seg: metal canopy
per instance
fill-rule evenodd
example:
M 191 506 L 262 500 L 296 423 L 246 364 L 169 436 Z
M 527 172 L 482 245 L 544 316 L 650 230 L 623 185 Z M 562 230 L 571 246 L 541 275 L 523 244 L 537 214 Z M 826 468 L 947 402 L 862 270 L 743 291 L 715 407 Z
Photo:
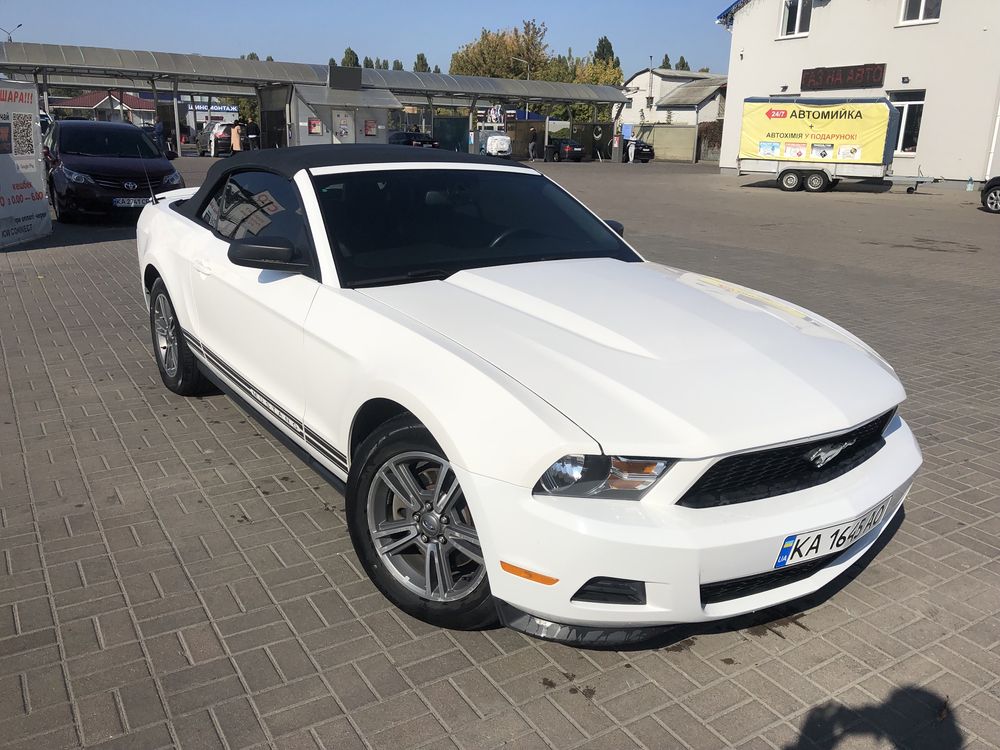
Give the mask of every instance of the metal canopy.
M 348 109 L 363 108 L 401 109 L 402 105 L 391 92 L 380 89 L 367 89 L 355 90 L 333 89 L 326 86 L 310 85 L 296 85 L 295 90 L 307 105 L 336 107 Z
M 203 86 L 219 94 L 218 86 L 240 86 L 250 88 L 278 84 L 327 86 L 328 66 L 299 63 L 258 61 L 197 55 L 15 42 L 0 43 L 0 72 L 30 76 L 44 74 L 50 75 L 50 85 L 55 83 L 53 76 L 99 79 L 103 81 L 126 79 L 145 81 L 152 79 L 176 81 L 194 94 L 193 85 Z M 581 102 L 595 104 L 624 103 L 627 99 L 618 88 L 611 86 L 549 82 L 368 69 L 362 69 L 362 87 L 369 89 L 387 89 L 393 93 L 474 98 L 484 101 L 524 101 Z
M 624 103 L 627 99 L 617 87 L 601 85 L 564 83 L 546 81 L 506 79 L 386 70 L 362 69 L 362 85 L 369 87 L 386 88 L 396 93 L 474 97 L 484 100 L 514 100 L 601 103 Z
M 140 79 L 163 78 L 202 83 L 220 83 L 250 86 L 284 83 L 326 83 L 326 67 L 297 63 L 270 62 L 186 54 L 13 42 L 0 44 L 0 70 L 29 74 L 42 73 L 83 76 L 119 77 Z
M 149 78 L 116 78 L 81 76 L 49 75 L 48 82 L 51 87 L 76 88 L 87 90 L 114 90 L 152 92 Z M 177 89 L 181 95 L 243 96 L 252 97 L 256 94 L 253 87 L 222 84 L 207 84 L 191 83 L 181 79 Z M 171 96 L 171 81 L 166 81 L 166 86 L 157 86 L 161 101 L 168 102 Z M 11 80 L 33 83 L 35 77 L 31 74 L 7 74 Z

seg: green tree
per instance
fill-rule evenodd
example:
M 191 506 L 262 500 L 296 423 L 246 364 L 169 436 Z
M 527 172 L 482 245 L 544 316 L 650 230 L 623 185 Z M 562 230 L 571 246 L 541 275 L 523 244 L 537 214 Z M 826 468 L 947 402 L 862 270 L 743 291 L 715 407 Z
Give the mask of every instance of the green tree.
M 329 65 L 335 67 L 339 66 L 338 65 L 338 64 L 335 59 L 336 58 L 330 57 L 329 60 Z
M 421 52 L 417 54 L 413 67 L 413 72 L 425 73 L 431 70 L 424 53 Z
M 405 69 L 404 68 L 402 61 L 398 59 L 394 59 L 392 63 L 392 70 L 400 71 Z
M 346 47 L 343 57 L 340 64 L 345 67 L 362 67 L 357 53 L 350 47 Z
M 370 57 L 366 55 L 363 61 L 362 67 L 370 69 L 374 67 L 374 63 Z
M 381 69 L 386 70 L 390 69 L 389 68 L 389 60 L 385 58 L 382 62 Z
M 269 62 L 273 62 L 275 60 L 274 59 L 272 55 L 267 55 L 265 59 L 265 61 Z
M 683 55 L 681 55 L 678 60 L 675 69 L 681 71 L 690 71 L 689 65 L 685 59 Z
M 623 72 L 619 64 L 615 60 L 599 59 L 592 56 L 579 62 L 576 66 L 573 82 L 580 84 L 605 85 L 617 87 L 621 85 L 623 80 Z M 585 120 L 590 120 L 593 114 L 591 105 L 575 105 L 573 109 L 574 119 Z M 598 108 L 597 113 L 598 120 L 609 120 L 611 116 L 611 107 L 606 105 Z
M 433 69 L 433 73 L 438 74 L 442 73 L 441 72 L 439 65 L 435 64 Z
M 620 60 L 614 53 L 612 44 L 606 35 L 598 39 L 596 48 L 593 55 L 594 60 L 612 63 L 617 67 L 620 67 Z
M 669 55 L 665 53 L 662 60 L 660 67 L 664 69 L 671 69 L 672 67 Z
M 244 55 L 240 55 L 241 59 L 257 61 L 261 60 L 256 52 L 252 51 Z
M 525 75 L 525 63 L 514 60 L 515 56 L 527 60 L 533 76 L 545 66 L 549 59 L 548 46 L 545 41 L 547 26 L 532 19 L 523 21 L 520 28 L 491 30 L 482 29 L 479 38 L 464 45 L 451 56 L 450 73 L 457 75 L 471 75 L 506 78 L 519 78 Z
M 374 63 L 373 67 L 376 69 L 381 69 L 382 67 L 382 61 L 380 57 L 376 57 Z

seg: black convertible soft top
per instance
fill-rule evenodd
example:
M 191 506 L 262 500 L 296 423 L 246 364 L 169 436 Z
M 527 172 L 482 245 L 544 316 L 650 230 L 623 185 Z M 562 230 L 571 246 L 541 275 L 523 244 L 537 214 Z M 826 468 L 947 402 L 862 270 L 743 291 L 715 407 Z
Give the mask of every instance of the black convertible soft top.
M 497 165 L 498 161 L 494 158 L 436 149 L 411 147 L 396 145 L 333 144 L 301 146 L 242 152 L 216 162 L 209 169 L 202 185 L 192 198 L 175 207 L 178 212 L 196 220 L 198 211 L 218 185 L 232 172 L 251 170 L 269 171 L 290 179 L 302 169 L 335 166 L 406 162 L 428 164 L 455 163 Z M 505 166 L 519 167 L 530 173 L 535 171 L 531 167 L 513 162 L 504 162 Z

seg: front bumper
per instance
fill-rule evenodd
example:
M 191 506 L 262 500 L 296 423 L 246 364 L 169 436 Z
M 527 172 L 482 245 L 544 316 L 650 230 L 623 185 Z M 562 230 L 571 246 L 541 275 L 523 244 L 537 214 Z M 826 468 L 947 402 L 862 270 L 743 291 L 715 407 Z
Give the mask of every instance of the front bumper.
M 641 502 L 607 500 L 534 497 L 531 490 L 457 469 L 477 524 L 494 597 L 519 611 L 549 623 L 590 628 L 645 628 L 667 624 L 700 622 L 737 616 L 780 604 L 817 591 L 853 565 L 873 545 L 899 511 L 922 459 L 910 428 L 897 415 L 886 429 L 886 446 L 856 469 L 823 485 L 777 497 L 724 507 L 697 509 L 676 506 L 677 486 L 662 480 Z M 713 603 L 703 603 L 701 585 L 752 576 L 773 570 L 781 544 L 787 536 L 832 526 L 858 518 L 891 496 L 891 506 L 878 525 L 807 578 L 746 596 Z M 599 576 L 645 582 L 645 604 L 610 604 L 572 600 L 575 593 L 588 581 Z M 509 574 L 500 567 L 501 561 L 559 579 L 549 587 Z
M 131 199 L 150 199 L 150 192 L 141 188 L 130 191 L 83 183 L 66 183 L 61 186 L 56 186 L 58 197 L 63 208 L 74 212 L 85 213 L 105 214 L 123 212 L 135 212 L 141 210 L 143 206 L 122 207 L 114 205 L 114 198 Z M 154 193 L 185 188 L 183 179 L 178 184 L 155 188 Z

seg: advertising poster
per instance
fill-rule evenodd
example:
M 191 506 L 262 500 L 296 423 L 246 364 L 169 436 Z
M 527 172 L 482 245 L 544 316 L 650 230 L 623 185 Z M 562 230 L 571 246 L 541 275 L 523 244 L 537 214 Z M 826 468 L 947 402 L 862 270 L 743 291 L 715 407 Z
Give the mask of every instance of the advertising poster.
M 815 162 L 848 162 L 858 164 L 883 164 L 890 121 L 890 108 L 886 102 L 846 102 L 831 104 L 816 104 L 784 102 L 746 101 L 744 105 L 740 152 L 740 159 L 776 159 Z
M 308 120 L 308 135 L 322 135 L 322 123 L 319 117 L 310 117 Z
M 0 248 L 48 235 L 52 230 L 45 184 L 45 173 L 41 155 L 41 139 L 38 102 L 35 87 L 31 84 L 2 80 L 0 84 Z
M 364 122 L 364 132 L 365 136 L 377 136 L 377 121 L 375 120 L 366 119 Z

